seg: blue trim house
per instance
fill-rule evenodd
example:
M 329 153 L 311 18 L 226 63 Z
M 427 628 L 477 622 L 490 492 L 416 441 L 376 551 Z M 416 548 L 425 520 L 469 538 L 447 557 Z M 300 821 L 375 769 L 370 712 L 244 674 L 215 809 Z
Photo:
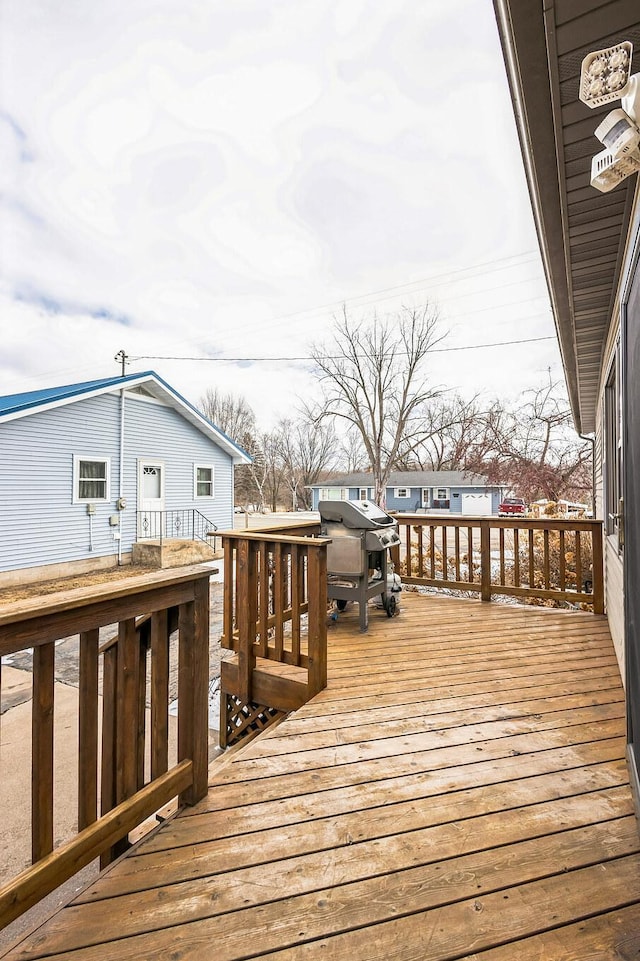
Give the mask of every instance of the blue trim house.
M 198 511 L 217 527 L 233 527 L 233 464 L 250 463 L 250 457 L 153 371 L 147 372 L 0 397 L 0 584 L 16 583 L 16 571 L 29 571 L 30 579 L 105 567 L 127 560 L 139 533 L 140 511 Z
M 386 492 L 386 509 L 393 511 L 465 514 L 474 516 L 496 514 L 505 491 L 501 486 L 488 484 L 485 478 L 456 471 L 397 471 L 391 473 Z M 371 473 L 357 473 L 336 478 L 312 486 L 313 509 L 317 511 L 319 501 L 336 499 L 359 500 L 373 500 L 373 479 Z

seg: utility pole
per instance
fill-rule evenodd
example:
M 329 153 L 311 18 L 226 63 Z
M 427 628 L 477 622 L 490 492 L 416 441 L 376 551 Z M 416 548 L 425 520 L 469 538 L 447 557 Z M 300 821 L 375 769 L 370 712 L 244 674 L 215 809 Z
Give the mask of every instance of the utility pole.
M 122 348 L 114 357 L 115 360 L 121 363 L 121 376 L 125 377 L 125 366 L 129 359 L 128 354 L 127 356 L 125 352 Z

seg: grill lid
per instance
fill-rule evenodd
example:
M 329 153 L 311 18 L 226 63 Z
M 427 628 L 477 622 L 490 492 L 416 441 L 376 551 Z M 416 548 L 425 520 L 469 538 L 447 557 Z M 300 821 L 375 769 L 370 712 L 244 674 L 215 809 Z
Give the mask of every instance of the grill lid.
M 339 501 L 319 501 L 318 507 L 322 521 L 332 521 L 342 523 L 348 528 L 360 530 L 375 530 L 388 527 L 395 527 L 396 520 L 378 506 L 367 500 Z

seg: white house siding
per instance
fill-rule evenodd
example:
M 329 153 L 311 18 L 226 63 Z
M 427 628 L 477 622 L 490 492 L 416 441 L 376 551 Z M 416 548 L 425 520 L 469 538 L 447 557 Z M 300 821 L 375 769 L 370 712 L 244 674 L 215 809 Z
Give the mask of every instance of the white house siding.
M 107 520 L 114 510 L 114 502 L 96 503 L 95 515 L 91 521 L 84 503 L 73 504 L 73 455 L 110 459 L 112 499 L 119 468 L 119 400 L 114 395 L 87 399 L 4 423 L 0 429 L 0 498 L 2 517 L 0 544 L 0 570 L 11 570 L 65 562 L 81 558 L 115 553 L 113 531 Z M 93 526 L 93 551 L 89 549 Z
M 623 682 L 625 682 L 625 632 L 624 609 L 624 575 L 623 558 L 619 551 L 617 536 L 607 536 L 606 529 L 605 480 L 604 471 L 605 427 L 605 386 L 618 341 L 620 329 L 617 310 L 611 323 L 603 356 L 596 420 L 594 480 L 596 501 L 596 516 L 604 521 L 604 553 L 605 607 Z
M 625 628 L 623 599 L 624 595 L 623 576 L 623 563 L 617 549 L 617 544 L 613 538 L 605 538 L 605 589 L 606 607 L 609 625 L 623 681 L 625 684 Z
M 0 572 L 116 556 L 118 545 L 108 518 L 119 513 L 122 552 L 129 552 L 136 534 L 137 470 L 138 459 L 162 460 L 166 469 L 165 509 L 186 509 L 196 507 L 219 527 L 232 527 L 233 471 L 230 457 L 174 409 L 127 394 L 125 404 L 124 490 L 119 489 L 120 394 L 104 394 L 6 422 L 0 428 L 0 506 L 3 512 L 0 542 Z M 110 500 L 96 503 L 93 518 L 88 517 L 86 503 L 73 504 L 73 454 L 90 458 L 110 458 Z M 193 464 L 214 465 L 215 471 L 214 498 L 194 498 Z M 128 508 L 121 512 L 115 510 L 118 496 L 125 496 Z
M 135 514 L 138 497 L 138 460 L 162 461 L 165 469 L 165 510 L 174 510 L 195 508 L 221 528 L 233 527 L 233 468 L 229 456 L 175 410 L 160 403 L 127 395 L 125 403 L 125 489 L 128 505 L 123 521 L 129 539 L 133 538 L 135 530 Z M 214 498 L 194 498 L 194 464 L 214 466 Z

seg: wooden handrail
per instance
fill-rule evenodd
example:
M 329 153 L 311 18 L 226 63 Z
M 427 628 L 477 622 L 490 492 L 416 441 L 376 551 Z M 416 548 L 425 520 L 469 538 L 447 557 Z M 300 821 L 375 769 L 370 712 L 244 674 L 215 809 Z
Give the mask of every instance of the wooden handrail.
M 496 595 L 571 602 L 592 606 L 595 613 L 604 613 L 603 538 L 601 521 L 579 518 L 539 518 L 457 517 L 452 515 L 396 514 L 402 542 L 391 554 L 404 583 L 476 592 L 486 602 Z M 453 548 L 447 532 L 453 529 L 455 535 Z
M 0 654 L 4 656 L 33 647 L 32 771 L 32 860 L 36 866 L 46 859 L 47 870 L 61 882 L 70 876 L 63 862 L 70 845 L 53 851 L 55 667 L 55 642 L 60 638 L 79 634 L 78 751 L 78 837 L 91 830 L 91 838 L 109 839 L 97 850 L 92 840 L 92 858 L 99 852 L 103 866 L 126 847 L 126 833 L 178 793 L 180 803 L 193 804 L 207 793 L 208 744 L 209 569 L 198 566 L 132 576 L 113 582 L 14 602 L 0 607 Z M 169 657 L 168 636 L 176 621 L 178 629 L 178 763 L 169 769 L 168 755 Z M 24 910 L 36 900 L 36 886 L 28 896 L 12 895 L 14 881 L 2 888 L 4 897 Z M 103 660 L 102 701 L 102 742 L 98 741 L 98 681 L 100 656 Z M 117 638 L 100 649 L 99 628 L 117 623 Z M 147 681 L 151 691 L 151 726 L 147 731 L 146 716 Z M 145 783 L 145 753 L 148 746 L 151 759 L 150 779 Z M 12 919 L 0 909 L 0 927 Z M 109 815 L 114 810 L 129 812 L 125 819 Z M 35 868 L 28 877 L 36 879 L 43 877 Z M 100 807 L 98 811 L 98 771 L 100 771 Z
M 183 761 L 168 772 L 120 804 L 106 815 L 80 832 L 77 836 L 62 845 L 0 888 L 0 927 L 4 927 L 92 861 L 105 850 L 134 828 L 152 812 L 157 810 L 178 794 L 184 791 L 192 782 L 192 761 Z

